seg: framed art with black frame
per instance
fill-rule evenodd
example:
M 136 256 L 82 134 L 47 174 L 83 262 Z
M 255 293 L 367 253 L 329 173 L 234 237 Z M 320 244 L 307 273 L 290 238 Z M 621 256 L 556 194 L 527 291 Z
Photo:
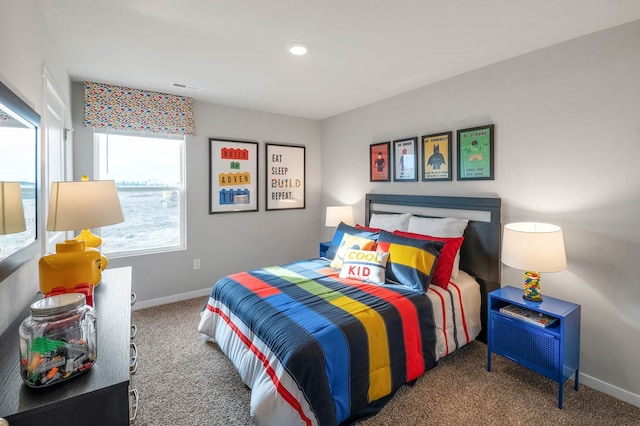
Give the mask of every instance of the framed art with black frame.
M 457 130 L 457 155 L 458 159 L 457 176 L 458 180 L 494 180 L 494 124 L 482 126 Z
M 219 213 L 241 212 L 258 211 L 258 142 L 219 139 L 209 138 L 209 155 L 210 165 L 209 169 L 210 199 L 210 214 Z
M 370 145 L 370 154 L 369 152 L 370 160 L 370 182 L 390 182 L 390 142 L 383 142 L 381 143 L 375 143 Z
M 452 132 L 443 132 L 440 133 L 422 136 L 422 181 L 452 181 L 452 165 L 451 161 L 452 141 Z
M 417 181 L 417 169 L 418 165 L 417 156 L 417 137 L 412 137 L 393 141 L 394 165 L 394 181 Z
M 265 143 L 265 148 L 266 170 L 266 210 L 305 209 L 305 146 L 269 143 Z

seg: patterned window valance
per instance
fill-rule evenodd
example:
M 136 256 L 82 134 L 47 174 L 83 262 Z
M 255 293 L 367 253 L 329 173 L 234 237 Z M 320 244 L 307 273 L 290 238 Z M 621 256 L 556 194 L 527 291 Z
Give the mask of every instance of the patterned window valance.
M 84 117 L 83 122 L 85 127 L 104 128 L 133 131 L 146 131 L 154 133 L 191 135 L 195 135 L 195 126 L 192 108 L 192 99 L 185 97 L 91 82 L 85 82 L 84 111 Z

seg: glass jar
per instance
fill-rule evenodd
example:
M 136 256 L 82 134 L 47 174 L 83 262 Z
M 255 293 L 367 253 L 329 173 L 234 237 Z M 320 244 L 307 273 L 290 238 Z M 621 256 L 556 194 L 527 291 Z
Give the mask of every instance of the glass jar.
M 31 315 L 24 320 L 19 328 L 20 340 L 20 364 L 22 380 L 30 387 L 42 387 L 61 382 L 88 370 L 96 360 L 97 352 L 96 329 L 95 324 L 96 316 L 93 308 L 86 304 L 85 295 L 80 293 L 67 293 L 38 300 L 31 305 Z

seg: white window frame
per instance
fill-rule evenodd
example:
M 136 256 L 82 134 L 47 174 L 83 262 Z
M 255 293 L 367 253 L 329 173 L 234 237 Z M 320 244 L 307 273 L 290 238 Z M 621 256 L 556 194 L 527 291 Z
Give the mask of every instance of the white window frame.
M 139 249 L 111 252 L 107 253 L 110 259 L 122 258 L 187 250 L 186 207 L 187 203 L 186 196 L 186 136 L 158 134 L 147 132 L 136 132 L 116 131 L 109 129 L 97 129 L 93 128 L 93 154 L 94 176 L 99 176 L 100 152 L 99 142 L 96 134 L 118 135 L 167 139 L 177 140 L 181 141 L 180 157 L 180 172 L 181 184 L 177 187 L 172 186 L 168 187 L 152 187 L 155 189 L 178 190 L 179 194 L 180 202 L 179 214 L 180 218 L 180 244 L 172 246 L 159 247 L 144 249 Z M 97 235 L 101 236 L 101 230 L 97 229 L 92 231 Z

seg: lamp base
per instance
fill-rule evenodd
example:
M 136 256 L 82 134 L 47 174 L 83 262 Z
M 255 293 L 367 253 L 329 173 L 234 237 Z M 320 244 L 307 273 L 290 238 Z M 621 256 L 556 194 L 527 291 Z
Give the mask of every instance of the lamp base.
M 73 239 L 77 241 L 84 240 L 86 247 L 90 247 L 97 248 L 101 245 L 102 239 L 96 235 L 92 233 L 89 229 L 84 229 Z
M 535 298 L 530 297 L 523 293 L 522 298 L 525 300 L 533 302 L 541 302 L 543 301 L 542 296 Z
M 540 273 L 536 272 L 529 271 L 525 271 L 524 290 L 523 299 L 533 302 L 542 302 L 542 296 L 540 292 Z

